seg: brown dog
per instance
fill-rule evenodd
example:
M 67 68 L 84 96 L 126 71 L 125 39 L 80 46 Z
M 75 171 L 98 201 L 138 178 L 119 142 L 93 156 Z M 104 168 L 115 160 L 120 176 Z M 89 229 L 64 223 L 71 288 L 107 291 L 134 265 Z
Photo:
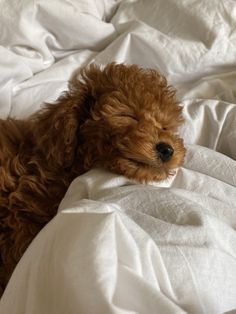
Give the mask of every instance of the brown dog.
M 53 217 L 57 212 L 58 206 L 72 180 L 94 166 L 100 166 L 139 182 L 146 182 L 154 180 L 163 180 L 173 173 L 173 169 L 179 166 L 183 163 L 185 152 L 182 140 L 176 134 L 178 126 L 184 121 L 181 115 L 182 108 L 175 99 L 175 93 L 167 84 L 166 80 L 154 70 L 148 69 L 142 69 L 135 65 L 128 66 L 114 63 L 107 65 L 103 70 L 93 64 L 82 71 L 79 77 L 72 80 L 69 85 L 69 91 L 63 94 L 54 105 L 48 105 L 29 119 L 25 120 L 16 120 L 12 119 L 0 120 L 0 280 L 0 284 L 3 290 L 17 263 L 32 240 L 36 235 Z

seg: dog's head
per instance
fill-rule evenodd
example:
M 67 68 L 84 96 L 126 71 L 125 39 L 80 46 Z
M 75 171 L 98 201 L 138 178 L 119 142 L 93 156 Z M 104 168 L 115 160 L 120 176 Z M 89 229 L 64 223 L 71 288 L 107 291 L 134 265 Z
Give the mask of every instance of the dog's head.
M 109 64 L 102 70 L 94 65 L 84 70 L 80 79 L 72 82 L 72 90 L 83 91 L 83 109 L 80 115 L 81 119 L 78 135 L 79 139 L 78 152 L 82 157 L 85 171 L 94 166 L 101 166 L 116 173 L 121 174 L 140 182 L 146 182 L 154 180 L 163 180 L 173 173 L 173 169 L 183 164 L 185 152 L 182 139 L 177 136 L 178 127 L 184 122 L 181 114 L 182 108 L 175 98 L 175 91 L 167 85 L 166 79 L 161 76 L 157 71 L 149 69 L 142 69 L 135 65 Z
M 35 134 L 41 154 L 46 154 L 47 163 L 54 167 L 74 168 L 76 173 L 81 173 L 95 166 L 100 166 L 117 173 L 140 182 L 146 182 L 154 180 L 163 180 L 173 173 L 173 169 L 179 167 L 183 162 L 185 151 L 182 140 L 177 136 L 177 128 L 184 122 L 181 113 L 182 109 L 175 97 L 175 91 L 167 85 L 166 80 L 157 71 L 150 69 L 142 69 L 135 65 L 111 64 L 102 69 L 93 64 L 83 70 L 79 75 L 74 77 L 69 85 L 69 91 L 62 95 L 55 106 L 50 105 L 41 114 L 37 115 L 38 122 Z

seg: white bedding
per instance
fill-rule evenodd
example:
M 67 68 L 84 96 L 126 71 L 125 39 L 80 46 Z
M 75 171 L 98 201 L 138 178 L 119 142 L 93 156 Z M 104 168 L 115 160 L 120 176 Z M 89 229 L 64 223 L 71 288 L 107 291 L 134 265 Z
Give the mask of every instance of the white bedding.
M 67 86 L 67 81 L 74 70 L 92 61 L 103 64 L 113 61 L 131 63 L 159 69 L 178 90 L 178 95 L 183 104 L 186 123 L 181 132 L 187 147 L 185 164 L 172 179 L 144 186 L 132 183 L 123 177 L 112 174 L 100 169 L 93 169 L 73 182 L 60 206 L 58 215 L 41 232 L 29 248 L 18 265 L 0 302 L 0 314 L 10 314 L 147 313 L 205 313 L 210 314 L 236 312 L 236 107 L 236 2 L 229 0 L 220 1 L 216 0 L 135 0 L 124 1 L 102 0 L 49 0 L 0 0 L 0 116 L 26 117 L 38 109 L 43 101 L 53 101 Z

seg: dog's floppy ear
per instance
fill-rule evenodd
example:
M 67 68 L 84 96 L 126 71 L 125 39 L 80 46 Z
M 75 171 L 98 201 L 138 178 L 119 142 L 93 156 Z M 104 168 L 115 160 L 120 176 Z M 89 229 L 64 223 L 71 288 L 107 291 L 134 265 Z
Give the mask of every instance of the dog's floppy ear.
M 69 90 L 59 97 L 59 98 L 55 104 L 49 104 L 40 112 L 32 117 L 33 132 L 36 143 L 37 155 L 45 157 L 47 162 L 53 167 L 59 167 L 66 168 L 71 166 L 73 162 L 78 141 L 79 133 L 79 128 L 86 120 L 89 116 L 92 107 L 95 102 L 96 94 L 93 87 L 101 72 L 101 70 L 95 65 L 91 65 L 82 71 L 79 76 L 75 75 L 69 83 Z

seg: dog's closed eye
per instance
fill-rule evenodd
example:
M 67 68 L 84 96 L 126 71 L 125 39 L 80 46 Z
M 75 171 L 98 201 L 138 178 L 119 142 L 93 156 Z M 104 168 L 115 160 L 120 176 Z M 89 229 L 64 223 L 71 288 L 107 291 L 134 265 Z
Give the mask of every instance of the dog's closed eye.
M 122 113 L 116 116 L 117 117 L 124 118 L 128 118 L 133 120 L 137 122 L 139 121 L 137 117 L 131 114 L 128 114 Z

